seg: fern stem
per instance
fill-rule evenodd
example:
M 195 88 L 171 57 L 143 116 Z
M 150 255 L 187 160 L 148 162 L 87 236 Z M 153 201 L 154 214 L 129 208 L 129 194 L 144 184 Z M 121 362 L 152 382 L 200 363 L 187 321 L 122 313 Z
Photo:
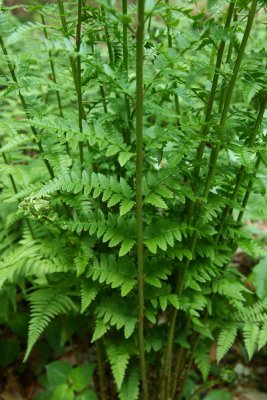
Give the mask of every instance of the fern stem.
M 125 71 L 126 71 L 127 79 L 128 81 L 128 24 L 124 20 L 123 25 L 123 60 Z M 124 94 L 125 104 L 126 104 L 127 116 L 128 126 L 125 127 L 124 138 L 124 140 L 127 145 L 131 145 L 130 126 L 129 127 L 130 121 L 130 103 L 127 94 Z M 126 18 L 127 17 L 128 11 L 128 5 L 127 0 L 122 0 L 122 8 L 123 14 Z
M 196 350 L 197 346 L 199 342 L 200 334 L 196 339 L 193 344 L 193 347 L 190 356 L 189 360 L 183 372 L 183 375 L 179 389 L 179 393 L 178 393 L 177 397 L 174 398 L 177 400 L 181 400 L 183 395 L 184 388 L 188 377 L 188 375 L 192 367 L 193 360 L 194 354 Z
M 222 39 L 218 49 L 216 62 L 215 67 L 215 71 L 213 77 L 211 89 L 209 95 L 208 101 L 206 106 L 204 123 L 201 132 L 201 137 L 204 138 L 209 134 L 213 107 L 217 90 L 218 83 L 220 74 L 220 69 L 222 64 L 223 56 L 226 44 L 225 39 Z M 205 140 L 202 140 L 197 149 L 196 154 L 196 164 L 193 171 L 193 183 L 192 187 L 193 193 L 196 193 L 197 189 L 199 175 L 201 166 L 201 162 L 203 157 L 206 143 Z M 234 11 L 235 7 L 235 0 L 232 0 L 229 5 L 224 30 L 228 30 L 230 26 Z M 188 218 L 189 224 L 192 218 L 195 204 L 194 204 L 193 200 L 189 199 L 187 212 Z
M 256 12 L 257 2 L 259 0 L 253 0 L 249 13 L 247 22 L 245 30 L 242 41 L 240 46 L 232 75 L 229 82 L 228 88 L 219 126 L 220 131 L 223 132 L 225 129 L 229 108 L 238 75 L 240 67 L 244 54 L 244 53 L 250 33 Z M 207 198 L 208 196 L 216 166 L 216 162 L 221 148 L 221 144 L 219 143 L 211 150 L 210 161 L 210 165 L 204 191 L 204 197 Z
M 115 64 L 114 61 L 113 51 L 111 43 L 109 31 L 107 27 L 107 23 L 105 21 L 104 23 L 104 29 L 105 35 L 108 51 L 110 64 L 114 67 Z M 104 19 L 106 19 L 106 13 L 104 8 L 102 5 L 101 9 L 102 13 Z
M 224 79 L 222 85 L 221 90 L 219 103 L 219 107 L 218 109 L 219 113 L 222 113 L 224 102 L 225 104 L 225 98 L 227 90 L 227 86 L 226 79 Z M 234 46 L 232 42 L 230 42 L 227 54 L 226 63 L 227 64 L 229 64 L 231 60 L 233 52 Z M 236 22 L 238 18 L 238 16 L 236 8 L 235 8 L 234 12 L 233 21 Z
M 57 84 L 57 79 L 56 75 L 55 66 L 53 60 L 52 52 L 49 49 L 48 53 L 49 57 L 49 61 L 51 70 L 52 81 L 56 84 Z M 61 118 L 64 118 L 63 110 L 60 93 L 58 92 L 60 91 L 56 90 L 56 94 L 59 112 Z M 48 33 L 45 24 L 45 19 L 42 13 L 41 15 L 41 19 L 44 26 L 43 30 L 44 32 L 45 38 L 48 39 Z M 70 156 L 70 151 L 68 142 L 66 140 L 66 150 L 68 155 Z
M 62 0 L 58 0 L 58 6 L 61 22 L 63 33 L 66 38 L 69 38 L 69 35 L 67 23 L 65 13 L 64 4 Z M 74 58 L 70 56 L 69 59 L 72 72 L 73 79 L 77 96 L 78 98 L 78 90 L 77 75 L 77 71 L 76 64 Z M 86 114 L 84 110 L 83 104 L 81 104 L 82 110 L 83 119 L 86 119 Z
M 100 343 L 100 340 L 97 340 L 96 343 L 96 349 L 97 359 L 98 371 L 100 390 L 100 400 L 107 400 L 107 395 L 105 379 L 105 370 L 103 357 L 102 350 Z
M 0 44 L 3 52 L 6 58 L 11 77 L 12 77 L 13 81 L 18 84 L 17 76 L 16 76 L 14 68 L 11 62 L 9 57 L 8 52 L 5 46 L 4 41 L 1 35 L 0 36 Z M 27 120 L 31 121 L 31 115 L 30 115 L 26 101 L 20 90 L 19 91 L 19 95 L 20 101 L 24 110 Z M 45 152 L 44 151 L 42 145 L 38 137 L 38 134 L 36 128 L 32 125 L 30 123 L 30 127 L 33 134 L 34 139 L 37 145 L 40 152 L 41 153 Z M 43 158 L 43 160 L 51 178 L 54 178 L 54 173 L 49 161 Z
M 126 22 L 123 22 L 123 60 L 126 71 L 128 71 L 128 26 Z M 124 17 L 127 17 L 128 9 L 127 0 L 122 0 L 122 9 Z
M 236 221 L 237 225 L 240 225 L 244 214 L 244 210 L 246 206 L 250 196 L 251 190 L 253 186 L 253 178 L 251 178 L 248 183 L 244 198 L 243 197 L 242 205 L 242 209 L 239 213 Z M 256 176 L 256 174 L 260 165 L 261 161 L 261 157 L 260 155 L 257 159 L 254 169 L 254 173 L 253 176 Z
M 101 83 L 100 88 L 100 93 L 102 100 L 104 112 L 107 113 L 108 109 L 107 111 L 107 105 L 105 93 L 104 87 Z
M 49 57 L 49 61 L 51 70 L 52 80 L 56 85 L 57 81 L 54 63 L 53 60 L 52 53 L 49 49 L 48 53 Z M 59 111 L 60 116 L 63 118 L 63 112 L 61 98 L 60 94 L 58 90 L 56 90 L 57 101 L 58 105 Z M 44 28 L 43 29 L 45 38 L 48 39 L 48 34 L 47 29 L 45 25 L 45 19 L 43 15 L 41 13 L 41 19 L 44 26 Z
M 249 13 L 246 27 L 236 60 L 233 72 L 229 84 L 226 96 L 226 102 L 225 102 L 220 122 L 220 130 L 224 131 L 231 100 L 236 81 L 241 63 L 249 36 L 256 11 L 257 3 L 258 0 L 253 0 Z M 216 166 L 216 162 L 218 157 L 221 146 L 220 144 L 217 144 L 211 153 L 210 158 L 209 169 L 208 174 L 205 185 L 203 196 L 206 199 L 208 199 L 209 191 L 212 183 L 212 179 L 215 171 Z M 190 259 L 187 259 L 185 266 L 184 266 L 181 279 L 177 287 L 177 293 L 181 294 L 183 289 L 185 279 L 187 270 L 190 263 Z M 192 237 L 191 248 L 190 250 L 192 254 L 194 253 L 198 237 L 198 233 L 195 231 Z M 199 207 L 199 212 L 204 206 L 203 202 Z
M 68 36 L 68 28 L 65 15 L 64 5 L 63 0 L 58 0 L 59 16 L 60 14 L 61 24 L 65 35 Z
M 144 21 L 144 12 L 145 0 L 138 0 L 138 15 L 136 35 L 136 214 L 137 236 L 137 253 L 138 275 L 138 334 L 140 365 L 142 385 L 143 395 L 143 400 L 148 400 L 148 390 L 146 368 L 144 333 L 144 265 L 143 242 L 143 201 L 142 197 L 143 155 L 143 104 L 144 100 L 143 81 L 143 61 Z
M 180 127 L 180 120 L 179 118 L 181 114 L 179 98 L 177 94 L 175 92 L 174 95 L 174 99 L 175 111 L 177 115 L 177 125 L 179 129 Z M 169 48 L 173 48 L 172 37 L 169 24 L 168 23 L 168 16 L 166 16 L 167 35 L 168 39 L 168 46 Z M 175 80 L 174 85 L 174 91 L 177 90 L 177 83 Z M 165 3 L 168 7 L 169 5 L 169 0 L 165 0 Z M 172 65 L 171 66 L 172 68 Z
M 58 6 L 61 23 L 64 36 L 68 38 L 69 38 L 68 28 L 66 19 L 64 5 L 63 0 L 58 0 Z M 77 74 L 75 62 L 72 56 L 69 57 L 72 73 L 74 82 L 76 90 L 77 92 Z
M 186 354 L 186 349 L 182 347 L 180 347 L 177 355 L 177 359 L 175 365 L 175 371 L 173 376 L 173 380 L 172 394 L 172 398 L 175 398 L 176 391 L 177 389 L 178 379 L 180 375 L 182 369 L 184 365 Z
M 262 122 L 267 103 L 267 97 L 265 97 L 261 104 L 255 123 L 252 129 L 251 134 L 248 140 L 247 146 L 249 147 L 254 145 L 256 138 L 258 132 Z M 246 169 L 245 166 L 242 165 L 239 170 L 239 171 L 236 176 L 236 183 L 232 194 L 230 198 L 231 201 L 235 201 L 239 192 L 241 185 L 242 185 Z M 220 238 L 224 225 L 225 221 L 228 216 L 231 209 L 231 205 L 229 203 L 225 208 L 221 217 L 220 222 L 215 240 L 215 244 L 217 244 Z
M 254 167 L 254 171 L 253 175 L 250 179 L 248 183 L 244 198 L 243 197 L 242 205 L 242 209 L 239 213 L 236 221 L 238 225 L 240 224 L 244 214 L 244 210 L 247 204 L 253 185 L 253 177 L 254 177 L 255 177 L 261 163 L 262 158 L 261 155 L 259 155 L 256 162 Z M 265 95 L 265 98 L 261 106 L 261 111 L 264 107 L 264 111 L 267 105 L 267 98 Z M 263 110 L 263 114 L 264 116 L 264 112 Z
M 252 26 L 256 11 L 257 4 L 257 0 L 253 0 L 249 13 L 245 30 L 239 50 L 232 75 L 229 84 L 226 96 L 226 100 L 220 121 L 220 130 L 224 131 L 231 100 L 233 92 L 246 46 Z M 163 383 L 165 386 L 171 369 L 172 355 L 175 328 L 178 310 L 174 310 L 169 330 L 163 375 L 164 376 Z M 220 144 L 217 144 L 211 153 L 208 174 L 205 185 L 203 197 L 207 199 L 215 170 L 216 163 L 220 149 Z M 205 124 L 202 132 L 209 132 L 209 125 L 207 123 L 210 119 L 219 76 L 218 77 L 215 72 L 214 79 L 215 90 L 210 97 L 208 102 L 206 116 L 209 116 L 208 121 L 205 117 Z M 187 258 L 181 274 L 179 282 L 177 284 L 176 293 L 181 296 L 183 289 L 187 272 L 190 262 L 189 258 Z M 201 143 L 197 150 L 197 163 L 195 173 L 199 176 L 200 166 L 199 160 L 201 160 L 204 152 L 205 142 L 201 142 Z M 195 231 L 192 236 L 191 246 L 190 250 L 193 256 L 198 238 L 198 233 Z M 228 11 L 227 21 L 230 23 L 234 10 L 234 2 L 230 2 L 229 9 L 231 5 L 231 12 Z M 219 60 L 217 59 L 216 66 L 220 65 L 221 63 L 225 43 L 223 42 L 220 47 L 221 48 Z M 204 206 L 203 202 L 199 207 L 199 212 Z M 192 218 L 192 211 L 190 211 L 190 221 Z M 169 391 L 167 386 L 165 393 Z M 164 396 L 164 389 L 161 394 Z
M 78 17 L 76 31 L 76 45 L 77 57 L 76 61 L 77 69 L 76 67 L 77 79 L 76 77 L 77 85 L 77 99 L 78 105 L 79 125 L 79 129 L 82 134 L 83 130 L 83 118 L 84 114 L 82 102 L 82 94 L 81 71 L 81 58 L 79 52 L 80 52 L 81 40 L 81 36 L 82 14 L 82 0 L 78 0 Z M 82 172 L 83 166 L 84 157 L 83 154 L 83 142 L 79 141 L 80 166 Z

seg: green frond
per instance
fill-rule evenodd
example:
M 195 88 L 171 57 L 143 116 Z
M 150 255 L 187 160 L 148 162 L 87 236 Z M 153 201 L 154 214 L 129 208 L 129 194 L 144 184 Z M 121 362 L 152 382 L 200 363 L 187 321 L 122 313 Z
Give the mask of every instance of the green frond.
M 129 361 L 130 357 L 128 349 L 123 346 L 117 345 L 116 346 L 109 344 L 107 348 L 107 353 L 109 361 L 111 365 L 111 368 L 114 379 L 118 388 L 118 390 L 120 390 L 126 371 Z
M 257 346 L 259 335 L 259 324 L 250 322 L 246 322 L 243 328 L 243 332 L 245 347 L 247 351 L 249 359 L 251 359 L 253 355 L 257 348 Z
M 123 380 L 122 384 L 119 391 L 119 399 L 122 400 L 137 400 L 139 395 L 140 374 L 137 368 L 130 368 L 130 372 L 129 369 L 130 365 L 127 370 L 127 373 Z
M 81 284 L 81 313 L 84 313 L 92 302 L 96 297 L 100 289 L 98 286 L 93 283 L 89 282 L 91 281 L 84 280 Z
M 103 320 L 104 324 L 109 324 L 119 330 L 123 327 L 125 339 L 129 338 L 133 333 L 135 329 L 137 321 L 135 314 L 135 309 L 129 300 L 127 303 L 121 298 L 113 296 L 111 299 L 102 299 L 99 303 L 96 308 L 96 312 L 97 318 Z
M 34 345 L 49 324 L 56 316 L 69 313 L 77 310 L 77 308 L 73 302 L 70 298 L 68 292 L 65 287 L 50 287 L 46 288 L 41 288 L 36 290 L 27 297 L 30 303 L 31 317 L 29 325 L 28 343 L 26 353 L 24 359 L 26 361 Z
M 210 351 L 209 347 L 205 343 L 201 343 L 197 348 L 194 359 L 195 362 L 202 375 L 203 381 L 206 381 L 211 367 L 210 355 Z
M 228 325 L 226 326 L 221 329 L 218 339 L 217 352 L 217 361 L 219 362 L 231 348 L 236 338 L 237 334 L 237 325 L 233 323 L 234 324 Z
M 98 281 L 101 285 L 104 283 L 112 288 L 120 288 L 122 297 L 126 296 L 134 287 L 136 284 L 136 274 L 134 270 L 132 260 L 126 258 L 122 259 L 118 259 L 113 255 L 106 255 L 102 254 L 98 260 L 96 257 L 93 258 L 92 263 L 88 269 L 87 273 L 87 277 L 89 277 L 94 281 Z
M 262 325 L 260 329 L 259 335 L 258 338 L 258 350 L 262 349 L 266 344 L 267 342 L 267 319 L 266 320 Z M 267 316 L 265 317 L 267 318 Z

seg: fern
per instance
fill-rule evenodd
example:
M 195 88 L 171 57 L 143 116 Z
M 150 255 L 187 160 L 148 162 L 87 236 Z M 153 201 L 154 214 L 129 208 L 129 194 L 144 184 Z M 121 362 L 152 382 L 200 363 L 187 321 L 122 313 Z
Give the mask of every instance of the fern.
M 237 325 L 233 324 L 221 329 L 218 339 L 217 356 L 217 361 L 219 362 L 231 348 L 236 338 L 237 334 Z
M 249 322 L 246 322 L 243 328 L 244 341 L 248 356 L 250 360 L 252 356 L 256 349 L 257 345 L 258 338 L 259 332 L 259 328 L 258 324 Z
M 29 302 L 30 300 L 31 317 L 29 325 L 29 329 L 28 344 L 26 353 L 24 359 L 26 361 L 34 345 L 40 336 L 53 318 L 54 318 L 58 315 L 67 314 L 78 309 L 75 306 L 75 305 L 66 292 L 65 288 L 42 288 L 38 289 L 28 296 Z
M 107 348 L 107 353 L 109 361 L 111 365 L 112 373 L 114 377 L 114 379 L 119 390 L 120 390 L 126 371 L 129 362 L 130 356 L 128 350 L 123 346 L 117 346 L 109 345 Z
M 139 383 L 140 379 L 138 371 L 136 368 L 132 368 L 130 372 L 127 371 L 127 374 L 120 388 L 119 395 L 120 400 L 137 400 L 139 395 Z
M 204 381 L 206 381 L 209 374 L 210 368 L 210 356 L 208 347 L 204 345 L 197 347 L 197 349 L 195 355 L 195 362 L 201 373 Z
M 34 22 L 20 23 L 11 14 L 13 7 L 2 6 L 0 14 L 1 75 L 0 82 L 2 112 L 0 119 L 0 282 L 1 294 L 11 287 L 30 302 L 29 339 L 25 359 L 52 320 L 62 314 L 73 319 L 76 313 L 91 340 L 92 352 L 98 348 L 99 366 L 96 376 L 104 380 L 108 375 L 101 365 L 108 359 L 116 386 L 114 396 L 122 400 L 181 398 L 192 361 L 196 363 L 204 381 L 210 374 L 209 348 L 217 340 L 217 358 L 218 362 L 230 351 L 238 332 L 242 333 L 249 358 L 266 344 L 266 301 L 245 286 L 245 277 L 230 265 L 237 246 L 256 259 L 267 256 L 262 241 L 242 226 L 242 218 L 256 198 L 260 209 L 264 209 L 266 164 L 266 51 L 264 46 L 262 24 L 257 24 L 262 4 L 252 0 L 245 5 L 230 0 L 226 7 L 211 7 L 207 13 L 193 9 L 190 1 L 178 6 L 165 1 L 130 4 L 123 0 L 121 6 L 105 1 L 92 4 L 79 0 L 76 5 L 58 0 L 58 4 L 37 4 L 33 8 L 25 7 L 26 12 L 34 10 Z M 254 33 L 261 32 L 255 44 Z M 182 373 L 177 378 L 177 367 Z

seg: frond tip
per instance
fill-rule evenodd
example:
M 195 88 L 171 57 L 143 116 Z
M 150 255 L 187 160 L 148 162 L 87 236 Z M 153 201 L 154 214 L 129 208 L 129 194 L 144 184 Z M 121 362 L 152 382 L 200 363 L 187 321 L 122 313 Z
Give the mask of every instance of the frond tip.
M 31 317 L 29 325 L 28 339 L 28 343 L 26 353 L 23 361 L 25 362 L 28 358 L 31 351 L 36 342 L 47 326 L 48 326 L 52 319 L 61 314 L 67 314 L 72 311 L 76 310 L 76 307 L 72 300 L 69 298 L 68 293 L 65 288 L 48 287 L 50 288 L 43 288 L 35 291 L 27 297 L 30 301 Z

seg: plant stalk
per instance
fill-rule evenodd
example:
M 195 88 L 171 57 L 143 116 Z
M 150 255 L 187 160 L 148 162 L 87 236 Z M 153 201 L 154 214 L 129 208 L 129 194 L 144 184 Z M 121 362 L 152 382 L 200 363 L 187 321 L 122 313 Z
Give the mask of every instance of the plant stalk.
M 123 22 L 123 61 L 126 71 L 128 71 L 128 27 L 127 23 Z M 124 16 L 126 17 L 128 13 L 128 9 L 127 0 L 122 0 L 122 11 Z
M 110 38 L 109 30 L 108 30 L 106 22 L 104 22 L 104 29 L 105 35 L 108 51 L 110 64 L 114 67 L 115 64 L 114 60 L 113 51 Z M 101 9 L 103 17 L 104 18 L 106 19 L 106 13 L 104 8 L 102 5 Z
M 239 50 L 232 75 L 229 84 L 227 92 L 226 99 L 220 121 L 220 131 L 223 132 L 225 128 L 228 113 L 233 92 L 246 46 L 252 26 L 253 21 L 256 13 L 257 0 L 253 0 L 249 13 L 245 30 Z M 167 346 L 165 358 L 165 363 L 163 369 L 163 388 L 161 394 L 161 400 L 164 400 L 165 393 L 169 393 L 169 389 L 167 384 L 169 375 L 171 370 L 172 356 L 174 337 L 177 314 L 177 310 L 174 310 L 169 330 Z M 203 196 L 206 200 L 208 198 L 209 192 L 211 186 L 217 160 L 221 146 L 220 144 L 217 144 L 211 153 L 208 174 L 204 190 Z M 181 274 L 180 279 L 177 283 L 176 294 L 181 295 L 182 293 L 188 268 L 190 262 L 189 258 L 187 258 Z M 210 103 L 208 103 L 206 116 L 207 115 L 211 117 L 212 107 L 215 97 L 219 75 L 217 78 L 214 74 L 215 84 L 215 91 L 210 98 Z M 205 143 L 202 141 L 197 151 L 197 160 L 198 164 L 196 167 L 197 176 L 199 174 L 200 168 L 199 160 L 201 160 L 203 155 Z M 193 234 L 192 238 L 190 252 L 194 254 L 198 236 L 196 230 Z M 231 16 L 232 17 L 234 9 L 233 1 L 228 8 L 232 7 Z M 200 203 L 198 213 L 204 207 L 204 203 Z M 203 129 L 205 133 L 208 126 L 210 125 L 205 124 Z M 222 53 L 220 57 L 222 57 L 225 44 L 222 43 Z M 192 217 L 192 211 L 191 213 L 190 221 Z M 227 21 L 229 16 L 229 11 L 228 13 Z M 207 131 L 209 133 L 209 127 Z
M 248 140 L 247 146 L 249 147 L 254 145 L 256 138 L 258 132 L 263 118 L 267 103 L 267 97 L 265 97 L 265 98 L 261 104 L 257 117 L 250 136 Z M 239 170 L 239 171 L 236 176 L 236 183 L 233 192 L 231 196 L 231 201 L 235 201 L 237 197 L 240 188 L 243 182 L 244 177 L 246 169 L 245 166 L 242 165 Z M 215 244 L 217 244 L 220 238 L 224 225 L 225 221 L 228 216 L 231 209 L 231 205 L 229 203 L 225 208 L 222 215 L 215 240 Z
M 76 77 L 77 87 L 77 95 L 78 105 L 79 125 L 79 129 L 82 134 L 83 131 L 83 122 L 84 113 L 82 101 L 82 94 L 81 71 L 81 58 L 79 52 L 80 52 L 81 40 L 81 36 L 82 14 L 82 0 L 78 0 L 78 17 L 76 31 L 76 49 L 77 53 L 76 64 L 77 79 Z M 81 172 L 83 168 L 84 155 L 83 154 L 83 142 L 79 140 L 79 148 L 80 162 Z
M 144 265 L 143 232 L 143 197 L 142 192 L 143 160 L 143 105 L 144 99 L 143 76 L 143 62 L 144 52 L 143 48 L 144 36 L 144 12 L 145 0 L 138 0 L 138 14 L 136 36 L 136 213 L 137 235 L 137 242 L 138 286 L 138 338 L 141 376 L 143 396 L 143 400 L 148 400 L 148 389 L 146 367 L 144 335 Z
M 52 55 L 52 53 L 49 49 L 48 53 L 49 57 L 49 61 L 51 70 L 52 81 L 56 84 L 57 84 L 57 80 L 56 75 L 55 68 Z M 59 112 L 60 115 L 63 119 L 63 112 L 61 98 L 60 94 L 58 90 L 56 90 L 56 94 Z M 47 30 L 45 26 L 45 20 L 43 15 L 41 13 L 41 19 L 44 26 L 44 28 L 43 29 L 45 38 L 48 39 L 48 34 Z
M 244 198 L 242 202 L 242 210 L 239 212 L 238 217 L 236 222 L 238 226 L 239 225 L 240 225 L 244 214 L 244 210 L 246 206 L 250 196 L 251 190 L 253 186 L 253 181 L 252 177 L 249 181 Z M 254 169 L 254 176 L 255 176 L 257 171 L 258 171 L 261 161 L 261 157 L 260 155 L 257 159 Z
M 65 13 L 64 4 L 62 0 L 58 0 L 58 6 L 61 22 L 63 32 L 66 38 L 69 38 L 69 35 L 67 23 Z M 77 99 L 78 97 L 78 92 L 77 73 L 77 69 L 76 64 L 74 58 L 70 56 L 69 59 L 71 67 L 73 79 L 77 95 Z M 83 104 L 81 104 L 83 118 L 85 121 L 86 117 L 86 114 L 84 110 Z
M 128 79 L 128 56 L 129 52 L 128 51 L 128 24 L 125 22 L 123 22 L 123 62 L 127 77 L 127 81 Z M 130 107 L 130 103 L 127 94 L 124 94 L 125 103 L 126 105 L 128 127 L 127 125 L 124 129 L 124 140 L 126 144 L 130 146 L 131 144 L 130 126 L 129 126 L 131 118 Z M 127 0 L 122 0 L 122 7 L 123 15 L 126 17 L 128 13 L 128 5 Z
M 175 110 L 177 117 L 177 125 L 179 129 L 180 127 L 180 120 L 179 118 L 181 114 L 180 104 L 178 95 L 176 94 L 178 93 L 174 93 L 174 100 Z M 169 48 L 173 48 L 172 38 L 170 28 L 168 22 L 168 16 L 166 16 L 167 33 L 168 41 L 168 46 Z M 177 83 L 175 80 L 174 85 L 174 91 L 177 90 Z M 165 4 L 169 6 L 169 0 L 165 0 Z
M 0 44 L 3 52 L 6 58 L 11 77 L 12 77 L 13 81 L 18 84 L 18 82 L 13 65 L 12 65 L 6 48 L 2 37 L 0 34 Z M 29 122 L 31 121 L 31 117 L 28 108 L 26 101 L 20 90 L 19 91 L 19 95 L 20 101 L 24 110 L 26 117 Z M 34 140 L 36 143 L 41 154 L 44 152 L 42 145 L 38 137 L 38 134 L 36 128 L 32 125 L 30 123 L 30 127 L 33 134 Z M 54 173 L 52 168 L 48 160 L 44 159 L 43 160 L 51 178 L 54 178 Z
M 49 49 L 48 53 L 49 57 L 49 61 L 51 70 L 52 81 L 56 84 L 57 84 L 57 80 L 54 63 L 52 53 Z M 60 91 L 56 90 L 56 94 L 59 112 L 61 118 L 64 118 L 63 110 L 60 93 L 58 92 Z M 44 26 L 43 30 L 44 32 L 45 38 L 48 39 L 48 33 L 45 24 L 45 19 L 43 15 L 41 13 L 41 19 Z M 68 155 L 70 156 L 69 144 L 66 140 L 66 150 Z
M 102 351 L 100 340 L 97 340 L 96 343 L 96 352 L 97 356 L 98 372 L 99 379 L 100 393 L 100 400 L 107 400 L 107 395 L 105 379 L 105 369 Z
M 206 107 L 204 123 L 201 132 L 201 137 L 204 138 L 209 134 L 212 117 L 212 112 L 216 94 L 217 90 L 220 73 L 220 69 L 222 64 L 223 56 L 226 44 L 225 39 L 222 39 L 218 49 L 214 75 L 213 76 L 212 84 L 208 100 Z M 193 171 L 193 183 L 192 187 L 193 193 L 196 193 L 197 189 L 199 175 L 203 156 L 206 143 L 205 140 L 202 140 L 197 149 L 196 154 L 196 164 Z M 229 29 L 234 12 L 235 6 L 235 0 L 232 0 L 229 5 L 228 11 L 224 28 L 225 32 Z M 189 199 L 187 215 L 188 223 L 190 223 L 192 219 L 194 210 L 195 203 Z

